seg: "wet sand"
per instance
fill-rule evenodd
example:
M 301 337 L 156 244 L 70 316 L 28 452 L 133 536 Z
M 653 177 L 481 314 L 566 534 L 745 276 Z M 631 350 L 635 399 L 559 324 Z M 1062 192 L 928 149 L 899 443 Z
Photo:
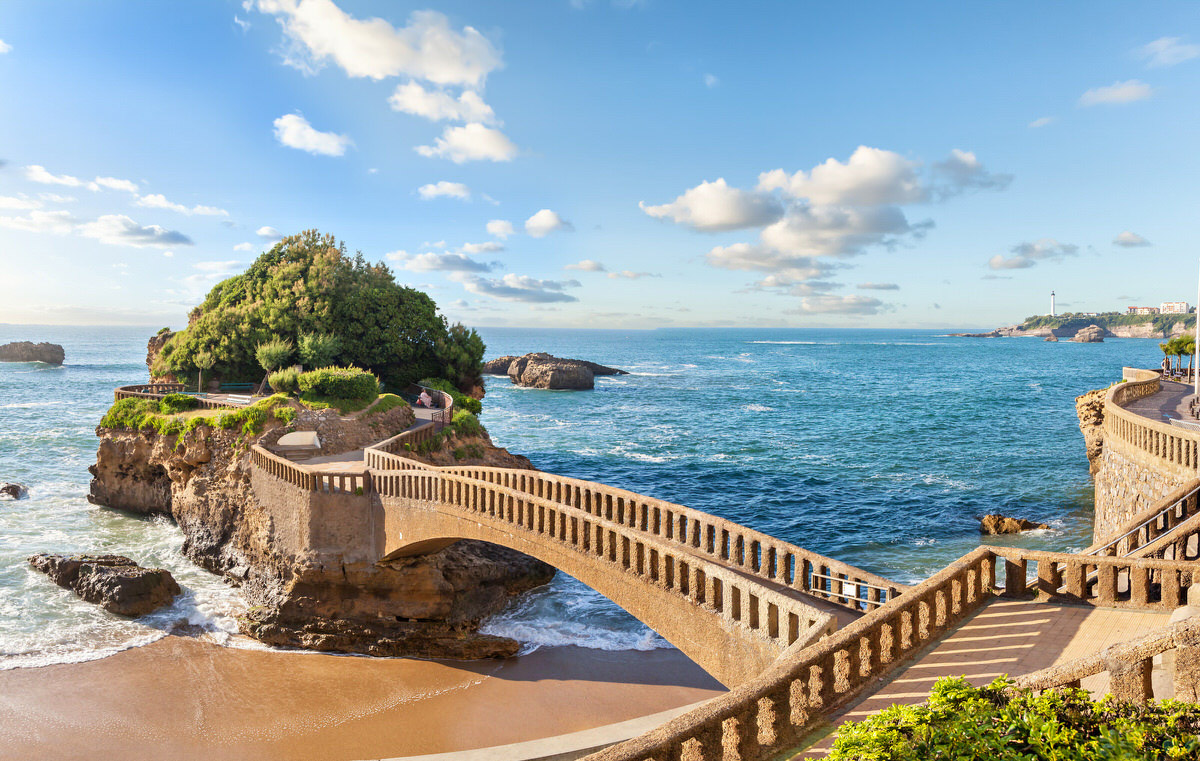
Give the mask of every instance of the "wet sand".
M 704 700 L 724 689 L 677 650 L 611 652 L 571 647 L 545 648 L 514 660 L 473 662 L 367 658 L 226 648 L 174 636 L 100 660 L 0 672 L 0 759 L 236 759 L 341 761 L 446 752 L 520 742 L 614 723 Z

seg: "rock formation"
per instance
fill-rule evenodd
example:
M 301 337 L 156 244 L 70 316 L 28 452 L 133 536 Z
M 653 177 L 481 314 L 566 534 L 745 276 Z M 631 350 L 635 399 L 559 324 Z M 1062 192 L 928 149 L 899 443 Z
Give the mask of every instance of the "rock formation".
M 1050 528 L 1046 523 L 1035 523 L 1024 519 L 1008 517 L 998 514 L 984 515 L 980 520 L 980 533 L 988 535 L 1007 534 L 1016 534 L 1024 531 Z
M 45 342 L 35 344 L 31 342 L 24 341 L 0 345 L 0 361 L 13 362 L 40 362 L 55 365 L 61 365 L 66 357 L 62 346 Z
M 1044 341 L 1049 342 L 1058 342 L 1059 340 L 1056 336 L 1052 335 L 1045 337 Z
M 1102 465 L 1103 440 L 1104 400 L 1108 389 L 1097 389 L 1076 397 L 1076 408 L 1079 426 L 1085 442 L 1086 452 L 1089 463 L 1091 475 L 1095 475 Z
M 537 352 L 518 357 L 506 356 L 485 363 L 483 374 L 506 375 L 517 385 L 535 388 L 585 390 L 594 388 L 594 375 L 629 374 L 625 371 L 582 360 L 558 358 L 543 352 Z
M 151 382 L 177 382 L 176 378 L 161 367 L 156 367 L 163 348 L 166 344 L 176 333 L 164 328 L 148 340 L 146 363 L 151 375 Z
M 39 554 L 29 558 L 28 562 L 37 570 L 47 574 L 59 586 L 73 590 L 81 599 L 100 605 L 114 614 L 130 617 L 143 616 L 169 603 L 182 591 L 168 570 L 154 568 L 143 568 L 129 558 L 116 555 L 75 555 Z
M 14 500 L 18 500 L 27 496 L 27 490 L 21 484 L 5 482 L 0 482 L 0 498 L 6 498 Z
M 1107 331 L 1099 326 L 1095 325 L 1091 325 L 1076 332 L 1075 336 L 1070 340 L 1074 342 L 1089 343 L 1094 343 L 1103 342 L 1105 336 Z
M 463 540 L 437 553 L 384 564 L 334 551 L 296 550 L 278 509 L 260 502 L 251 483 L 249 448 L 240 431 L 201 427 L 185 435 L 183 442 L 151 432 L 97 429 L 101 439 L 89 501 L 142 514 L 160 513 L 174 518 L 184 534 L 184 552 L 192 561 L 240 586 L 251 610 L 241 623 L 243 631 L 267 643 L 321 650 L 399 656 L 474 658 L 513 655 L 520 645 L 511 639 L 477 634 L 482 619 L 500 610 L 510 596 L 548 582 L 555 572 L 552 567 L 508 549 Z M 331 411 L 300 413 L 294 425 L 319 431 L 325 455 L 352 450 L 394 434 L 411 424 L 412 410 L 402 407 L 378 415 L 342 417 Z M 496 447 L 483 434 L 460 462 L 515 467 L 521 460 Z M 287 429 L 272 418 L 258 441 L 267 447 Z M 456 462 L 450 450 L 436 455 Z

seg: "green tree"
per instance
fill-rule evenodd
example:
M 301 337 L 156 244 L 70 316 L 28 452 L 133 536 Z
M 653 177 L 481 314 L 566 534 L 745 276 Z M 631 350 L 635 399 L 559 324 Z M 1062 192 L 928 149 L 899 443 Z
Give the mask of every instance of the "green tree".
M 462 392 L 469 392 L 481 382 L 485 344 L 475 330 L 466 328 L 459 322 L 447 328 L 446 336 L 437 342 L 437 353 L 444 367 L 443 375 Z
M 211 353 L 206 351 L 201 351 L 196 354 L 194 358 L 194 363 L 198 370 L 198 379 L 197 392 L 203 392 L 203 372 L 209 369 L 213 366 L 215 359 Z
M 246 271 L 218 283 L 190 314 L 188 327 L 171 338 L 162 350 L 162 361 L 176 375 L 197 370 L 195 355 L 203 350 L 213 354 L 215 371 L 228 380 L 253 380 L 260 376 L 255 348 L 274 337 L 302 344 L 304 334 L 335 336 L 339 347 L 329 361 L 371 370 L 389 387 L 400 388 L 421 378 L 444 376 L 446 366 L 437 349 L 447 335 L 447 326 L 428 294 L 397 284 L 386 265 L 368 263 L 361 254 L 347 255 L 345 245 L 331 236 L 312 230 L 286 237 L 254 261 Z
M 299 355 L 304 366 L 309 369 L 315 369 L 332 366 L 335 362 L 337 354 L 340 348 L 340 342 L 337 336 L 329 333 L 318 333 L 304 332 L 300 334 L 299 349 Z
M 262 369 L 269 373 L 282 367 L 288 363 L 294 351 L 294 346 L 290 340 L 276 338 L 260 343 L 255 350 L 255 357 Z

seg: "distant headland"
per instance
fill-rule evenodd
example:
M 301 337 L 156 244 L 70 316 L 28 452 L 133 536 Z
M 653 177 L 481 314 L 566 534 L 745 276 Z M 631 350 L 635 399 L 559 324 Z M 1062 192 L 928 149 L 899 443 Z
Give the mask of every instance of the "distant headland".
M 955 333 L 954 336 L 987 338 L 1000 337 L 1039 337 L 1072 338 L 1080 331 L 1094 325 L 1104 330 L 1104 337 L 1137 338 L 1168 338 L 1181 335 L 1194 329 L 1196 315 L 1187 313 L 1121 313 L 1116 311 L 1099 313 L 1066 313 L 1058 315 L 1041 315 L 1028 317 L 1021 323 L 1004 327 L 981 333 Z

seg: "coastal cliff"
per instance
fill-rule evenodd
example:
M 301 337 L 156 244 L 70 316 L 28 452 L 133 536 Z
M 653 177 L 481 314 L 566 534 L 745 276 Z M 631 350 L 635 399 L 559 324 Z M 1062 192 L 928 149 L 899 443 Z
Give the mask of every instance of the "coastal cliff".
M 1079 427 L 1083 436 L 1091 475 L 1095 476 L 1102 466 L 1103 442 L 1104 402 L 1107 389 L 1096 389 L 1076 397 L 1076 411 L 1079 422 Z
M 184 532 L 184 553 L 199 565 L 241 587 L 250 611 L 240 624 L 244 632 L 266 643 L 310 649 L 392 656 L 475 658 L 513 655 L 519 647 L 513 639 L 478 634 L 480 620 L 500 610 L 513 595 L 548 582 L 555 570 L 543 563 L 510 550 L 478 542 L 461 541 L 437 553 L 383 564 L 335 545 L 313 548 L 310 529 L 297 529 L 290 505 L 261 496 L 251 484 L 250 439 L 267 445 L 291 428 L 272 418 L 258 436 L 247 436 L 239 430 L 202 426 L 180 435 L 163 435 L 153 431 L 98 428 L 99 444 L 89 501 L 135 513 L 169 515 Z M 319 431 L 327 453 L 351 451 L 409 426 L 413 411 L 402 406 L 366 419 L 345 418 L 329 410 L 300 412 L 293 426 Z M 450 437 L 428 457 L 474 464 L 529 467 L 528 461 L 493 446 L 484 431 L 469 437 Z M 322 520 L 334 527 L 342 519 L 326 510 Z

